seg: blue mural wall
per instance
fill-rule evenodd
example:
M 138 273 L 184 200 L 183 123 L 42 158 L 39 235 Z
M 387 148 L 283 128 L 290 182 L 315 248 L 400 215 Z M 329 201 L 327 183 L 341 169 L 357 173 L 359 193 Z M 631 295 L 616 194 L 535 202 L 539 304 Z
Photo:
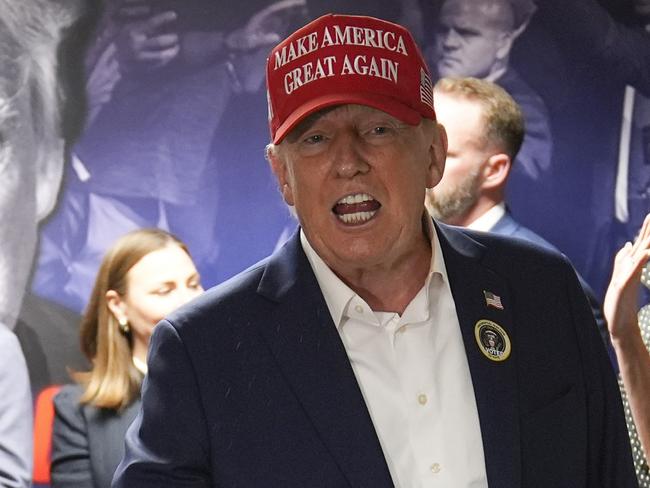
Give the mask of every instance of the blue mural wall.
M 440 1 L 400 0 L 367 1 L 257 0 L 235 4 L 210 0 L 132 0 L 89 4 L 88 13 L 64 46 L 62 60 L 70 94 L 65 131 L 70 142 L 67 168 L 56 211 L 41 228 L 40 245 L 24 313 L 27 322 L 48 329 L 28 354 L 37 387 L 67 381 L 67 366 L 84 365 L 77 348 L 77 319 L 82 312 L 104 250 L 121 234 L 136 227 L 158 226 L 170 230 L 188 243 L 206 287 L 216 285 L 270 253 L 296 226 L 281 198 L 263 154 L 268 138 L 266 99 L 263 76 L 265 55 L 276 41 L 307 21 L 329 11 L 376 15 L 408 25 L 419 39 L 435 73 L 439 71 L 440 39 L 454 29 L 489 51 L 491 38 L 481 36 L 482 18 L 474 17 L 464 28 L 442 25 Z M 646 95 L 650 95 L 650 42 L 644 19 L 634 12 L 632 0 L 548 0 L 536 3 L 503 1 L 512 7 L 517 31 L 509 56 L 508 72 L 494 81 L 509 89 L 525 110 L 528 129 L 526 142 L 514 170 L 507 200 L 516 217 L 560 248 L 601 297 L 608 279 L 614 251 L 636 231 L 648 209 L 650 126 Z

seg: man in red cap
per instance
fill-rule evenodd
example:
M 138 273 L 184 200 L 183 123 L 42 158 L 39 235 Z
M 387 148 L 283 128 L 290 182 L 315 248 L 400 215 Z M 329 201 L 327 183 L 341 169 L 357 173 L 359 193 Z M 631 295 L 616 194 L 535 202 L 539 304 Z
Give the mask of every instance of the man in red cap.
M 442 178 L 446 149 L 445 131 L 435 120 L 430 73 L 410 33 L 398 25 L 370 17 L 324 15 L 291 35 L 271 51 L 266 65 L 271 139 L 267 154 L 284 198 L 299 220 L 300 228 L 279 251 L 161 322 L 153 334 L 140 414 L 127 434 L 126 454 L 114 478 L 114 487 L 322 487 L 429 487 L 636 486 L 627 434 L 616 383 L 588 306 L 572 268 L 562 256 L 516 242 L 434 223 L 424 208 L 424 194 Z

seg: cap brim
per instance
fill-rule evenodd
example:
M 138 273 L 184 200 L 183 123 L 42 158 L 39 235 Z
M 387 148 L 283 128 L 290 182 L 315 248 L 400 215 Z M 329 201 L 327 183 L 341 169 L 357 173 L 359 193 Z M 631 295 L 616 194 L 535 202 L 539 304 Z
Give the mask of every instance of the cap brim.
M 296 109 L 291 114 L 278 128 L 275 133 L 273 140 L 273 144 L 279 144 L 289 132 L 305 118 L 310 115 L 322 109 L 336 105 L 351 104 L 356 104 L 368 106 L 383 111 L 409 125 L 418 125 L 423 117 L 419 111 L 400 102 L 391 97 L 381 95 L 365 93 L 338 93 L 317 97 L 310 100 Z

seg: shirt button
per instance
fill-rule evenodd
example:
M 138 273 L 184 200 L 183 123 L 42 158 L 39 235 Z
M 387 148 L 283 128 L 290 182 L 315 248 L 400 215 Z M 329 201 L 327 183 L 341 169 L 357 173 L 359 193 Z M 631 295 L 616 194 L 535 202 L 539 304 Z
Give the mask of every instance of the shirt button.
M 355 311 L 360 314 L 364 313 L 363 312 L 363 307 L 359 305 L 356 305 L 355 307 Z
M 424 405 L 427 403 L 428 399 L 426 395 L 425 394 L 421 394 L 419 395 L 418 396 L 418 402 L 420 405 Z
M 430 469 L 433 474 L 437 474 L 441 471 L 441 467 L 439 463 L 433 463 L 430 468 Z

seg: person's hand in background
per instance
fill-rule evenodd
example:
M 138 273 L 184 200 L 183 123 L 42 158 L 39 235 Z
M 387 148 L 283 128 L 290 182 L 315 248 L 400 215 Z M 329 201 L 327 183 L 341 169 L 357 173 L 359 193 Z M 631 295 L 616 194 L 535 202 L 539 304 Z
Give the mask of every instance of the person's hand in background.
M 123 0 L 115 13 L 124 22 L 116 39 L 116 58 L 122 70 L 145 70 L 154 69 L 164 66 L 177 57 L 180 51 L 179 34 L 174 31 L 174 24 L 177 18 L 177 13 L 172 10 L 164 10 L 157 13 L 151 8 L 151 4 L 142 0 Z
M 650 355 L 644 343 L 639 324 L 639 291 L 642 272 L 650 257 L 650 214 L 645 219 L 638 236 L 633 244 L 629 242 L 616 254 L 612 276 L 606 294 L 603 307 L 613 345 L 617 358 L 626 394 L 639 438 L 647 457 L 650 452 L 650 412 L 647 401 L 650 395 Z

